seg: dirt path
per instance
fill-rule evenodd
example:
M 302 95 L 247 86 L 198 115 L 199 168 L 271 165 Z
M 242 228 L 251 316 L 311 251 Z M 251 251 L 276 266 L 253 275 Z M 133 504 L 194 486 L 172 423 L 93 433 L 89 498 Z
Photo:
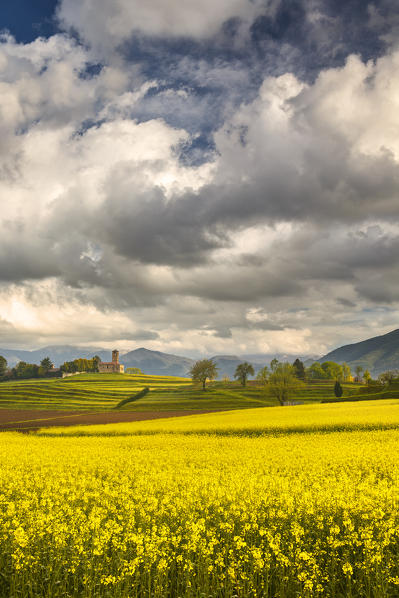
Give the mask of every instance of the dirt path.
M 70 411 L 26 410 L 0 409 L 0 431 L 14 430 L 29 431 L 34 431 L 40 428 L 56 426 L 92 425 L 139 421 L 174 417 L 219 411 L 217 410 L 186 410 L 164 411 L 122 412 L 92 412 Z

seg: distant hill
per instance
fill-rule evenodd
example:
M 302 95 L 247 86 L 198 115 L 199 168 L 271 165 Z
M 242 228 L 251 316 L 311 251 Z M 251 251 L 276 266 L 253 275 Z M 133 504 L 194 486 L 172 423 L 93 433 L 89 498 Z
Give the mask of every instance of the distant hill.
M 308 356 L 294 355 L 296 356 L 279 353 L 280 354 L 247 354 L 236 356 L 238 355 L 216 355 L 212 358 L 219 369 L 219 378 L 223 378 L 223 376 L 227 376 L 231 379 L 233 379 L 237 365 L 245 361 L 253 365 L 256 375 L 258 371 L 266 365 L 268 366 L 273 358 L 275 358 L 283 362 L 287 361 L 291 363 L 298 357 L 300 359 L 310 361 L 312 364 L 316 358 L 314 358 L 309 360 Z
M 120 355 L 120 362 L 127 367 L 137 367 L 144 373 L 150 375 L 181 376 L 187 376 L 191 367 L 196 360 L 188 357 L 174 355 L 158 351 L 153 351 L 142 347 Z M 111 361 L 111 350 L 102 348 L 83 347 L 68 345 L 57 345 L 55 346 L 48 346 L 32 351 L 13 349 L 0 349 L 0 354 L 6 358 L 9 366 L 13 367 L 20 361 L 25 361 L 29 363 L 39 363 L 43 358 L 48 356 L 57 367 L 66 361 L 72 361 L 78 358 L 91 358 L 98 354 L 103 361 Z M 292 363 L 297 356 L 283 354 L 249 354 L 247 355 L 216 355 L 212 357 L 219 370 L 219 378 L 227 376 L 233 379 L 235 370 L 238 364 L 247 361 L 253 365 L 256 373 L 265 365 L 269 365 L 270 361 L 275 357 L 280 361 L 288 361 Z M 302 359 L 306 359 L 306 357 L 298 355 Z M 313 363 L 314 359 L 309 362 Z
M 144 373 L 150 375 L 185 376 L 187 376 L 190 369 L 195 360 L 188 358 L 146 349 L 140 348 L 129 352 L 120 356 L 120 361 L 127 367 L 138 367 Z
M 236 368 L 239 364 L 246 361 L 253 365 L 256 374 L 261 368 L 270 363 L 274 356 L 269 356 L 255 355 L 249 356 L 241 355 L 243 356 L 231 355 L 216 355 L 212 358 L 218 368 L 218 377 L 222 378 L 227 375 L 231 379 L 233 379 Z
M 31 363 L 39 363 L 45 357 L 49 356 L 52 362 L 57 366 L 67 361 L 71 361 L 78 358 L 91 358 L 95 355 L 99 355 L 103 361 L 110 361 L 111 357 L 111 350 L 102 348 L 84 347 L 65 345 L 58 345 L 56 346 L 49 346 L 39 349 L 30 351 L 15 349 L 0 349 L 0 354 L 6 358 L 9 366 L 13 367 L 20 361 L 25 361 Z M 154 375 L 186 376 L 195 360 L 150 350 L 144 348 L 140 348 L 124 354 L 120 354 L 120 362 L 127 367 L 139 367 L 145 374 Z
M 368 369 L 373 376 L 376 376 L 382 372 L 391 369 L 399 369 L 399 328 L 391 332 L 356 343 L 343 346 L 332 351 L 317 361 L 321 362 L 326 361 L 334 361 L 338 363 L 345 362 L 349 364 L 352 370 L 358 365 Z
M 227 376 L 232 379 L 237 365 L 243 361 L 239 356 L 231 355 L 217 355 L 211 358 L 216 364 L 218 368 L 218 377 L 221 378 Z
M 79 357 L 88 359 L 98 354 L 102 360 L 109 361 L 111 352 L 107 349 L 99 348 L 64 345 L 57 345 L 55 346 L 49 346 L 30 351 L 15 349 L 4 349 L 0 348 L 0 355 L 6 358 L 9 366 L 13 367 L 20 361 L 25 361 L 29 363 L 39 363 L 44 358 L 48 356 L 57 367 L 66 361 L 71 361 Z

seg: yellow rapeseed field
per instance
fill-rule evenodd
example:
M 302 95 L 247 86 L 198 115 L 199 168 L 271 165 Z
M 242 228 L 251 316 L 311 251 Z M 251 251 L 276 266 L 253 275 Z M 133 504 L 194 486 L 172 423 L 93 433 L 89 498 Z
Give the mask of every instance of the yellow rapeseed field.
M 244 436 L 296 432 L 362 430 L 385 429 L 399 428 L 399 399 L 388 399 L 384 400 L 344 403 L 303 405 L 292 407 L 283 407 L 244 409 L 166 419 L 114 424 L 43 429 L 42 434 L 47 435 L 122 435 L 160 433 L 198 434 L 245 435 Z
M 314 596 L 372 598 L 399 596 L 399 430 L 379 430 L 296 433 L 245 437 L 240 426 L 236 435 L 200 434 L 168 434 L 56 437 L 3 433 L 0 438 L 0 596 L 25 597 L 194 597 L 211 598 L 238 597 L 309 598 Z M 286 409 L 287 421 L 299 415 L 296 407 Z M 268 409 L 270 419 L 282 417 L 277 409 Z M 194 431 L 196 426 L 197 416 L 191 420 Z

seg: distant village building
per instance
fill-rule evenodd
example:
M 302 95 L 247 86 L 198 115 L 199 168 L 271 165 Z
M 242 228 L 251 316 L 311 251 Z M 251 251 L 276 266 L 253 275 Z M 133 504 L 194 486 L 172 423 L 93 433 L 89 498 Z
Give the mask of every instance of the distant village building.
M 52 378 L 59 378 L 63 377 L 63 373 L 61 370 L 61 368 L 57 368 L 53 367 L 52 368 L 48 370 L 45 374 L 45 377 Z
M 98 365 L 98 371 L 101 373 L 124 373 L 124 365 L 119 363 L 119 350 L 112 350 L 112 362 L 100 362 Z

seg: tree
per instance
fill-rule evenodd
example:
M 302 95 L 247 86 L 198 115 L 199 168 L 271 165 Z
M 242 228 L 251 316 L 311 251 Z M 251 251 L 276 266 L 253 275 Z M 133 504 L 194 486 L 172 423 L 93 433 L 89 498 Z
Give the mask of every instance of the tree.
M 31 364 L 21 361 L 16 366 L 13 370 L 13 377 L 26 379 L 31 378 L 37 378 L 39 374 L 39 366 L 35 364 Z
M 60 367 L 61 371 L 66 373 L 87 372 L 98 372 L 98 365 L 101 360 L 99 356 L 94 356 L 92 359 L 80 358 L 73 360 L 75 361 L 65 362 Z
M 359 365 L 357 365 L 355 369 L 357 379 L 358 379 L 359 382 L 361 378 L 361 374 L 363 371 L 363 367 Z
M 342 365 L 343 378 L 345 382 L 350 380 L 351 376 L 351 370 L 349 365 L 345 362 Z
M 101 360 L 100 356 L 96 355 L 93 358 L 93 362 L 94 372 L 98 372 L 99 370 L 99 364 L 100 364 L 102 360 Z
M 278 399 L 280 405 L 283 405 L 290 395 L 304 386 L 304 385 L 296 376 L 296 372 L 293 366 L 288 363 L 278 363 L 269 378 L 269 385 L 270 393 Z
M 301 380 L 305 380 L 305 368 L 303 362 L 298 358 L 294 361 L 293 366 L 294 368 L 296 373 L 296 377 Z
M 319 362 L 315 362 L 310 366 L 308 367 L 306 372 L 309 378 L 314 379 L 323 379 L 327 376 L 325 372 L 322 368 Z
M 278 359 L 276 358 L 275 358 L 271 360 L 270 364 L 270 368 L 273 373 L 276 369 L 279 363 Z
M 342 366 L 332 361 L 326 361 L 321 364 L 321 367 L 325 373 L 325 377 L 328 379 L 332 379 L 341 380 L 343 377 L 343 371 Z
M 0 356 L 0 378 L 4 376 L 7 370 L 7 360 L 2 356 Z
M 247 362 L 244 362 L 238 365 L 237 366 L 234 375 L 235 378 L 239 379 L 243 387 L 247 386 L 246 385 L 246 381 L 249 374 L 253 376 L 255 374 L 253 366 Z
M 51 369 L 54 367 L 54 366 L 49 357 L 45 357 L 45 358 L 41 360 L 40 365 L 43 368 L 44 372 L 45 373 L 46 373 Z
M 343 393 L 343 389 L 339 381 L 337 379 L 334 386 L 334 393 L 337 398 L 339 398 L 341 397 Z
M 142 375 L 142 371 L 139 368 L 135 367 L 127 367 L 125 371 L 126 374 L 133 375 Z
M 194 383 L 195 382 L 201 382 L 204 390 L 205 390 L 206 384 L 207 379 L 212 380 L 216 378 L 218 373 L 218 369 L 216 365 L 212 359 L 204 359 L 196 362 L 192 367 L 190 371 L 190 375 Z
M 399 372 L 396 370 L 389 370 L 385 372 L 381 374 L 380 374 L 378 378 L 381 383 L 390 385 L 394 379 L 398 377 L 399 376 Z
M 266 384 L 268 380 L 270 374 L 269 370 L 267 366 L 262 367 L 257 374 L 256 378 L 258 382 L 259 382 L 262 384 Z
M 61 371 L 67 373 L 74 373 L 78 371 L 78 367 L 76 363 L 77 360 L 74 361 L 64 362 L 65 363 L 60 366 Z
M 368 369 L 367 369 L 364 371 L 363 378 L 367 385 L 369 385 L 371 380 L 371 375 Z

